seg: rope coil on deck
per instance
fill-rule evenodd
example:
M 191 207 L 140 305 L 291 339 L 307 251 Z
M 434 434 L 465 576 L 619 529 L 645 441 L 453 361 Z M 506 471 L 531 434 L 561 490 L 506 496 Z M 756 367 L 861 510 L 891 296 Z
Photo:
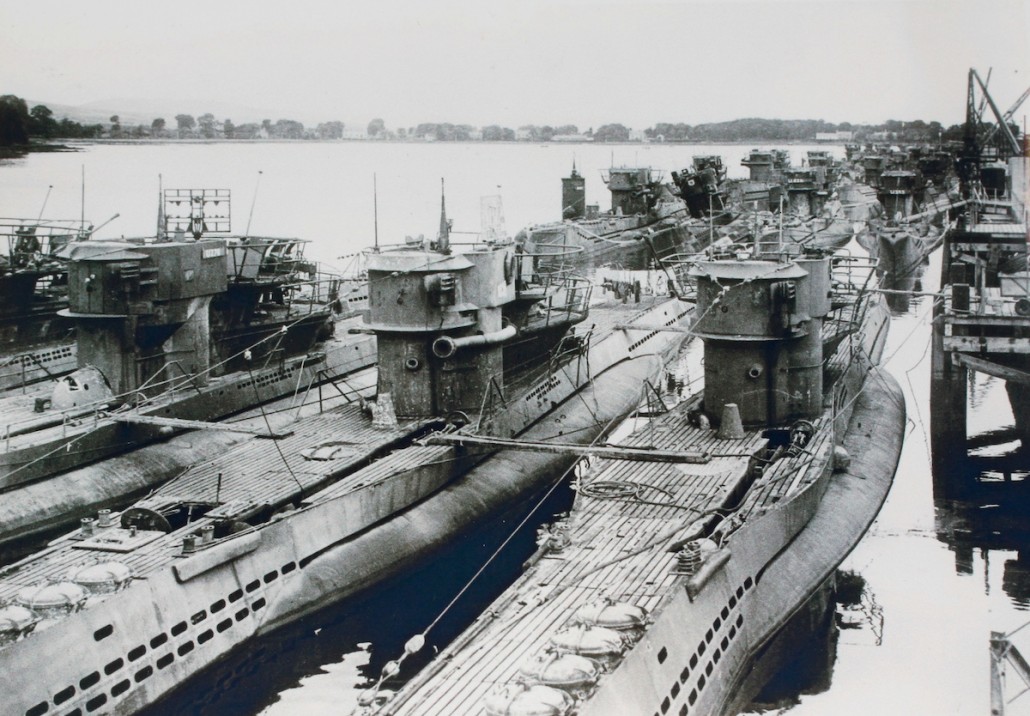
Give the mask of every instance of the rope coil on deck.
M 597 481 L 581 484 L 575 488 L 582 495 L 598 499 L 618 500 L 662 507 L 666 507 L 695 512 L 697 510 L 692 506 L 682 505 L 676 502 L 672 493 L 666 489 L 651 485 L 626 481 Z M 646 490 L 650 490 L 660 493 L 666 500 L 645 499 L 642 493 Z
M 595 481 L 580 485 L 579 490 L 580 494 L 600 499 L 620 498 L 624 499 L 637 497 L 645 486 L 640 484 L 626 481 Z

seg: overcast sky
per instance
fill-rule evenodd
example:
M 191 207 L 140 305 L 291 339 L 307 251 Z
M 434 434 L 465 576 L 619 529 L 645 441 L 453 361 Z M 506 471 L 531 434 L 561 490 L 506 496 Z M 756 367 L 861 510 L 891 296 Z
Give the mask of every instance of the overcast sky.
M 95 104 L 124 113 L 136 101 L 196 115 L 210 110 L 217 116 L 254 112 L 259 116 L 232 116 L 235 122 L 288 118 L 309 124 L 335 119 L 362 125 L 377 115 L 392 129 L 423 121 L 504 125 L 573 123 L 584 129 L 615 121 L 641 129 L 663 121 L 692 124 L 751 116 L 879 123 L 887 119 L 919 119 L 956 123 L 963 119 L 966 73 L 972 65 L 984 74 L 993 66 L 992 91 L 1004 111 L 1030 84 L 1027 0 L 757 0 L 670 0 L 663 2 L 620 0 L 496 1 L 456 2 L 452 0 L 332 2 L 301 0 L 171 0 L 160 4 L 135 0 L 0 0 L 0 92 L 55 104 Z

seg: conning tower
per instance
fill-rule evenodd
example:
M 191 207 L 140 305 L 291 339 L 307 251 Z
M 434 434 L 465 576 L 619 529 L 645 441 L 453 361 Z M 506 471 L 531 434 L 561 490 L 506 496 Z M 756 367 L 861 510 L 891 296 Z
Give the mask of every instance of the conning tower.
M 616 215 L 631 215 L 645 213 L 651 208 L 653 201 L 654 188 L 650 168 L 639 168 L 613 167 L 609 171 L 606 181 L 612 196 L 612 213 Z
M 571 176 L 562 179 L 562 219 L 578 219 L 586 217 L 585 178 L 579 174 L 574 163 L 570 175 Z
M 917 158 L 917 167 L 924 178 L 938 186 L 944 186 L 948 176 L 953 160 L 951 153 L 945 150 L 934 150 Z
M 169 241 L 146 244 L 126 242 L 79 242 L 70 246 L 68 271 L 69 283 L 69 308 L 61 313 L 76 319 L 79 369 L 90 365 L 100 370 L 116 395 L 144 388 L 165 389 L 161 381 L 191 373 L 200 384 L 206 383 L 210 359 L 209 305 L 213 296 L 226 290 L 226 251 L 224 239 L 197 241 Z
M 871 187 L 878 187 L 880 183 L 880 178 L 886 165 L 887 159 L 884 155 L 865 155 L 861 161 L 864 172 L 864 182 Z
M 741 161 L 742 165 L 748 167 L 750 174 L 749 179 L 753 181 L 772 181 L 775 179 L 774 164 L 774 157 L 773 152 L 753 149 L 747 157 Z
M 672 180 L 684 201 L 692 218 L 700 218 L 723 211 L 724 204 L 720 186 L 721 176 L 721 159 L 717 157 L 694 157 L 694 168 L 672 173 Z
M 701 262 L 691 272 L 698 285 L 696 332 L 704 339 L 705 381 L 704 412 L 713 424 L 719 424 L 724 404 L 737 404 L 744 427 L 779 426 L 800 419 L 813 419 L 822 413 L 823 356 L 821 326 L 830 309 L 830 259 L 824 258 L 799 258 L 789 263 L 755 260 Z
M 906 169 L 886 170 L 881 173 L 877 192 L 877 196 L 884 208 L 886 216 L 890 219 L 897 217 L 906 217 L 914 213 L 916 200 L 922 189 L 922 178 L 919 173 Z
M 816 167 L 832 167 L 833 161 L 831 154 L 828 150 L 809 150 L 806 154 L 809 166 Z
M 820 193 L 818 178 L 815 170 L 811 168 L 792 168 L 785 171 L 789 213 L 802 218 L 808 218 L 819 213 L 825 201 L 825 193 Z
M 503 344 L 517 335 L 516 327 L 506 323 L 502 309 L 515 300 L 516 257 L 511 243 L 477 245 L 473 250 L 463 254 L 407 249 L 370 254 L 368 261 L 369 287 L 369 325 L 377 336 L 379 364 L 378 393 L 380 403 L 388 393 L 398 417 L 442 417 L 454 412 L 478 413 L 487 387 L 494 383 L 503 391 Z

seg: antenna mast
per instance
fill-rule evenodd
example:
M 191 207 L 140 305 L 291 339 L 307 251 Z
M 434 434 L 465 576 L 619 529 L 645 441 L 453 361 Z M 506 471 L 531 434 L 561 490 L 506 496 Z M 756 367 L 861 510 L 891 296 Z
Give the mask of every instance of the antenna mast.
M 163 177 L 159 172 L 159 198 L 157 224 L 156 235 L 159 240 L 166 239 L 164 206 L 163 187 Z
M 250 228 L 256 202 L 261 176 L 263 172 L 259 170 L 255 188 L 255 192 L 252 201 L 252 205 L 249 212 L 248 221 L 244 235 L 244 238 L 248 237 L 250 232 Z
M 37 224 L 41 222 L 43 214 L 51 192 L 53 187 L 52 185 L 49 185 L 42 205 L 41 210 L 37 219 Z
M 446 214 L 444 184 L 444 179 L 441 177 L 441 213 L 440 228 L 438 238 L 438 250 L 445 254 L 450 252 L 449 243 L 450 224 L 447 219 Z
M 374 245 L 373 249 L 375 253 L 379 253 L 378 234 L 378 219 L 377 196 L 377 180 L 376 173 L 373 173 L 373 194 L 374 216 Z
M 783 234 L 784 224 L 784 199 L 782 191 L 779 198 L 779 218 L 778 245 L 777 247 L 782 259 L 783 248 L 784 248 L 783 242 L 784 238 Z

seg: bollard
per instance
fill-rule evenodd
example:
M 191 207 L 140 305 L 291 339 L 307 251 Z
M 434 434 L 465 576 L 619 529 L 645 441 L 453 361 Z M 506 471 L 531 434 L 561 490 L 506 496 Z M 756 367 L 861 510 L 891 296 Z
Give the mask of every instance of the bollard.
M 743 439 L 744 433 L 737 403 L 724 403 L 720 424 L 717 435 L 718 439 Z

